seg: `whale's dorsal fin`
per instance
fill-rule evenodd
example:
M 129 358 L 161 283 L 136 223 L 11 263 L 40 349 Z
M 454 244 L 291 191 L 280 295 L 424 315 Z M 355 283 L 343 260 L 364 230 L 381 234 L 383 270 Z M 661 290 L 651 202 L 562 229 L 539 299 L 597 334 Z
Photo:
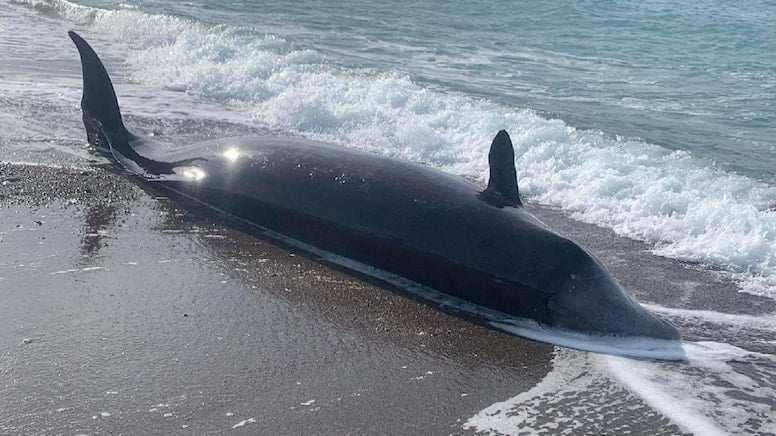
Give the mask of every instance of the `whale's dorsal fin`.
M 492 142 L 488 158 L 489 159 L 490 175 L 489 181 L 486 189 L 480 194 L 480 198 L 484 201 L 498 207 L 503 207 L 507 206 L 518 207 L 523 206 L 519 196 L 514 159 L 514 149 L 509 134 L 504 130 L 500 130 Z

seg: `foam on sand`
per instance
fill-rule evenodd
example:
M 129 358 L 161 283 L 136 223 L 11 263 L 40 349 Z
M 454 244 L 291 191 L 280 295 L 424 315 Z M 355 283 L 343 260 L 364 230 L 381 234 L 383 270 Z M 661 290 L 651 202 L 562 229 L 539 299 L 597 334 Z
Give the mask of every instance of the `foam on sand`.
M 776 363 L 774 336 L 776 325 L 773 315 L 757 316 L 721 313 L 707 310 L 678 309 L 649 305 L 650 310 L 668 316 L 677 324 L 696 325 L 694 335 L 721 339 L 682 342 L 686 362 L 671 362 L 632 359 L 618 356 L 586 354 L 557 348 L 552 369 L 544 379 L 532 389 L 481 411 L 466 423 L 466 427 L 489 433 L 514 434 L 530 431 L 540 433 L 543 428 L 552 428 L 553 433 L 583 432 L 582 422 L 565 419 L 565 412 L 558 414 L 559 409 L 572 407 L 572 416 L 584 414 L 586 423 L 600 421 L 614 403 L 642 405 L 659 414 L 683 431 L 700 435 L 771 433 L 776 432 L 776 418 L 772 412 L 776 404 L 776 381 L 771 374 Z M 739 343 L 767 351 L 759 352 L 745 349 L 722 340 Z M 598 405 L 597 392 L 606 397 Z M 623 390 L 630 398 L 622 400 Z M 622 429 L 633 430 L 632 423 Z
M 603 431 L 625 434 L 629 432 L 637 433 L 655 429 L 647 426 L 670 426 L 669 422 L 657 414 L 600 370 L 593 355 L 560 348 L 555 350 L 551 371 L 534 387 L 509 399 L 494 404 L 480 411 L 465 422 L 462 428 L 486 435 L 530 435 L 551 434 L 564 435 L 587 434 L 599 434 Z M 621 409 L 612 407 L 612 403 L 628 405 L 628 413 L 622 413 Z
M 614 356 L 601 357 L 606 369 L 633 392 L 684 430 L 701 435 L 772 433 L 776 430 L 776 422 L 773 416 L 774 399 L 776 395 L 776 385 L 762 370 L 762 365 L 773 366 L 776 360 L 772 355 L 750 352 L 729 344 L 713 342 L 686 343 L 684 347 L 689 360 L 689 365 L 676 367 L 648 362 L 629 360 Z

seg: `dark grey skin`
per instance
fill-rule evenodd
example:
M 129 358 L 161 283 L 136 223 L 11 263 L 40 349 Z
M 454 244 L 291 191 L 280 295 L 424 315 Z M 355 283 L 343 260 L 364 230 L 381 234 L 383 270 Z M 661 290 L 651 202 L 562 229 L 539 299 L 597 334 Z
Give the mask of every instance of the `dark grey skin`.
M 677 341 L 681 338 L 674 326 L 656 318 L 628 296 L 597 258 L 571 240 L 558 235 L 523 209 L 517 187 L 512 144 L 506 130 L 497 133 L 489 153 L 490 181 L 486 190 L 464 179 L 421 165 L 309 140 L 283 137 L 251 137 L 229 138 L 195 145 L 189 155 L 157 157 L 161 150 L 128 132 L 123 124 L 112 84 L 101 62 L 89 45 L 73 32 L 69 32 L 81 55 L 84 82 L 83 115 L 89 142 L 99 150 L 158 187 L 184 195 L 280 235 L 416 282 L 454 297 L 517 318 L 525 318 L 566 331 L 619 338 L 647 338 Z

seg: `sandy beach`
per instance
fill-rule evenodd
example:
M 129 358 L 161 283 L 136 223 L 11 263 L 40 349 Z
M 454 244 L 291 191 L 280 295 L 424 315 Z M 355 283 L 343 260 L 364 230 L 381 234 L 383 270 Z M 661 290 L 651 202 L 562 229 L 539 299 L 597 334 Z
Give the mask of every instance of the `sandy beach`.
M 189 433 L 196 434 L 236 431 L 254 434 L 473 434 L 463 423 L 480 410 L 535 387 L 550 371 L 557 348 L 493 330 L 461 315 L 444 312 L 390 286 L 343 271 L 252 234 L 208 211 L 177 205 L 110 168 L 67 169 L 3 164 L 0 168 L 0 336 L 0 385 L 3 400 L 0 433 L 49 434 Z M 693 305 L 719 309 L 738 303 L 724 300 L 730 283 L 709 280 L 710 274 L 647 254 L 640 244 L 612 236 L 610 232 L 569 220 L 561 212 L 531 207 L 532 211 L 552 226 L 580 240 L 602 258 L 632 293 L 658 301 L 680 287 Z M 605 399 L 593 392 L 581 392 L 566 405 L 573 413 L 574 401 L 602 407 L 594 417 L 577 416 L 573 429 L 603 434 L 629 431 L 674 434 L 680 430 L 625 389 L 610 384 Z M 557 404 L 535 424 L 552 422 L 564 408 Z M 753 300 L 752 312 L 774 309 L 765 301 Z M 692 292 L 703 285 L 704 293 Z

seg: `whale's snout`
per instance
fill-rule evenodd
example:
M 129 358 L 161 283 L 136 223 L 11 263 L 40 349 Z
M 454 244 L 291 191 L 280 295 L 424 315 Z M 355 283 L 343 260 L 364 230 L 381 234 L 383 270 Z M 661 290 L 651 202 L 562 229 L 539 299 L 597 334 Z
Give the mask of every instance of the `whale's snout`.
M 617 282 L 610 278 L 593 281 L 587 285 L 587 289 L 578 287 L 561 292 L 553 296 L 548 303 L 548 315 L 554 324 L 570 330 L 602 335 L 624 337 L 635 337 L 671 340 L 680 340 L 680 334 L 671 324 L 656 317 L 627 295 Z
M 609 336 L 658 339 L 665 340 L 680 340 L 680 334 L 671 324 L 656 317 L 628 295 L 620 285 L 597 259 L 576 245 L 577 255 L 576 269 L 566 278 L 558 282 L 556 289 L 547 304 L 547 311 L 551 324 L 573 331 Z

